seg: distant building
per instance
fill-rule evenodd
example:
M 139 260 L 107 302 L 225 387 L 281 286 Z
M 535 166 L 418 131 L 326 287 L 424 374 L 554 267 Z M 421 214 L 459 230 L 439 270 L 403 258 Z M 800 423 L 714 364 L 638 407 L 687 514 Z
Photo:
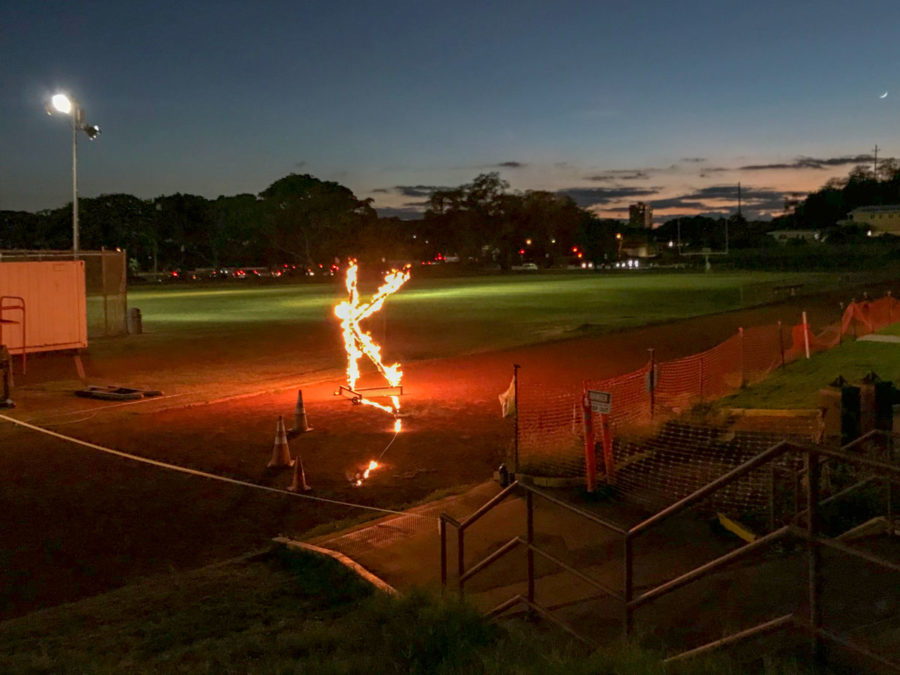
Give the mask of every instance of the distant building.
M 869 227 L 873 234 L 885 234 L 900 235 L 900 205 L 884 205 L 859 207 L 851 211 L 849 222 L 853 224 Z M 841 221 L 845 224 L 849 221 Z
M 783 244 L 793 240 L 802 240 L 808 242 L 815 242 L 824 241 L 821 232 L 817 230 L 774 230 L 767 233 L 770 237 Z
M 629 206 L 629 226 L 635 228 L 640 228 L 651 229 L 653 225 L 652 207 L 644 202 L 639 202 Z

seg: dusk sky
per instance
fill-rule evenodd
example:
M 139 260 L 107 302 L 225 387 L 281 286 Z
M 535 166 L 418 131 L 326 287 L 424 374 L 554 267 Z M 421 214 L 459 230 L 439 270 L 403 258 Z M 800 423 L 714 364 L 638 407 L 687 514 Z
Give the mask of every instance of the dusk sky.
M 900 125 L 900 2 L 605 2 L 289 1 L 235 2 L 37 1 L 0 4 L 0 210 L 35 210 L 60 207 L 71 201 L 71 129 L 67 118 L 46 116 L 44 104 L 58 90 L 74 95 L 103 132 L 95 143 L 79 137 L 79 194 L 84 197 L 121 192 L 147 198 L 179 192 L 209 196 L 257 193 L 292 171 L 343 183 L 360 198 L 372 198 L 380 214 L 413 217 L 434 188 L 459 186 L 483 172 L 498 171 L 513 189 L 563 191 L 603 216 L 626 217 L 628 203 L 640 200 L 653 204 L 657 224 L 677 214 L 734 212 L 737 182 L 742 184 L 746 216 L 779 214 L 786 193 L 811 191 L 870 157 L 877 143 L 880 156 L 895 156 Z

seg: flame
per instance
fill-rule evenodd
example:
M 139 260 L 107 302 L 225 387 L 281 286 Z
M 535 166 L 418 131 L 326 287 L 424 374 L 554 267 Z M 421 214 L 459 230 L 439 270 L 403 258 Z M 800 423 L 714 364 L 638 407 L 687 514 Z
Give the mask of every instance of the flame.
M 363 332 L 358 323 L 371 316 L 382 308 L 388 296 L 396 292 L 410 277 L 409 266 L 401 270 L 391 270 L 385 277 L 384 282 L 367 303 L 360 303 L 358 288 L 358 267 L 355 261 L 351 261 L 346 272 L 345 286 L 348 294 L 348 300 L 340 303 L 334 308 L 334 313 L 341 321 L 341 327 L 345 350 L 348 358 L 347 379 L 349 388 L 354 391 L 360 375 L 359 361 L 364 355 L 369 359 L 391 387 L 400 387 L 403 373 L 399 362 L 385 367 L 381 355 L 381 348 L 372 338 L 370 332 Z M 402 428 L 402 423 L 399 417 L 400 403 L 398 396 L 390 396 L 391 406 L 386 405 L 363 397 L 359 397 L 359 403 L 377 408 L 395 416 L 394 427 L 395 438 Z M 371 460 L 364 471 L 355 475 L 354 486 L 360 486 L 379 465 L 376 460 Z
M 345 350 L 348 357 L 347 376 L 349 388 L 353 391 L 360 376 L 359 361 L 364 355 L 368 358 L 392 388 L 400 386 L 403 374 L 399 362 L 386 367 L 382 361 L 380 345 L 374 342 L 370 333 L 362 330 L 358 323 L 381 309 L 388 297 L 399 289 L 410 277 L 409 267 L 399 270 L 391 270 L 385 277 L 384 283 L 379 287 L 368 303 L 360 303 L 358 288 L 358 265 L 352 260 L 347 269 L 345 284 L 349 300 L 339 303 L 334 310 L 335 315 L 340 319 Z M 399 413 L 399 397 L 391 396 L 392 408 L 365 398 L 360 398 L 360 403 L 378 408 L 394 415 Z
M 357 487 L 362 485 L 364 481 L 368 478 L 371 472 L 376 469 L 379 468 L 379 464 L 375 460 L 371 460 L 368 465 L 366 469 L 360 474 L 359 474 L 354 483 Z

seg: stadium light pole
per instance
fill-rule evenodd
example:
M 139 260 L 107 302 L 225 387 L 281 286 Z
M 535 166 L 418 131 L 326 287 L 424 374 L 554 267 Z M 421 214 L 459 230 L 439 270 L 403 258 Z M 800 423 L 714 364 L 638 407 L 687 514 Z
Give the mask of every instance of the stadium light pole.
M 77 256 L 79 252 L 79 232 L 78 209 L 77 178 L 77 141 L 79 129 L 85 132 L 90 140 L 94 140 L 100 133 L 100 127 L 96 125 L 89 125 L 84 122 L 84 109 L 73 99 L 62 93 L 57 93 L 51 99 L 46 108 L 48 114 L 52 115 L 54 111 L 71 116 L 72 122 L 72 196 L 73 255 Z

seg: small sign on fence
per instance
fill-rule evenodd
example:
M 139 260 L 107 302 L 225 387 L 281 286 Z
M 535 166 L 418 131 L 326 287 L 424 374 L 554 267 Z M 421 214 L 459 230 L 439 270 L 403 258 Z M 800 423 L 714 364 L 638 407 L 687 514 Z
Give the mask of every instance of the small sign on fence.
M 590 404 L 592 412 L 602 414 L 609 414 L 611 407 L 611 393 L 597 390 L 588 390 L 587 392 L 588 400 Z

